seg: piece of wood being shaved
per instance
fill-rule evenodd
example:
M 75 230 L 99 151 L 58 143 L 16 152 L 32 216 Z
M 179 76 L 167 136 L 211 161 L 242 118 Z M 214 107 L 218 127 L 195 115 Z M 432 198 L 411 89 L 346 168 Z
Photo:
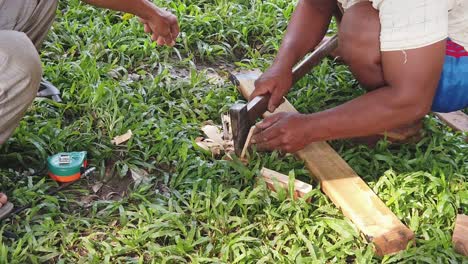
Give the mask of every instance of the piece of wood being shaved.
M 220 145 L 224 144 L 223 143 L 222 132 L 220 128 L 220 127 L 213 125 L 206 125 L 201 128 L 201 129 L 209 139 Z
M 455 226 L 453 234 L 452 241 L 454 245 L 455 251 L 465 256 L 468 256 L 468 217 L 467 215 L 459 214 L 456 219 Z
M 249 148 L 251 139 L 255 130 L 255 126 L 252 126 L 249 131 L 247 138 L 240 156 L 241 161 L 242 160 L 244 159 L 248 149 Z
M 391 254 L 406 249 L 407 245 L 413 241 L 414 237 L 414 233 L 403 224 L 397 217 L 379 198 L 339 155 L 325 142 L 316 142 L 310 144 L 295 154 L 300 158 L 305 161 L 306 165 L 313 177 L 320 182 L 322 190 L 331 200 L 357 227 L 368 241 L 373 243 L 377 254 L 382 255 Z M 245 98 L 249 98 L 254 89 L 254 83 L 260 74 L 250 73 L 235 76 L 239 89 Z M 289 102 L 285 101 L 275 112 L 297 112 Z M 267 113 L 263 116 L 271 115 L 271 113 Z
M 456 112 L 446 113 L 436 113 L 434 114 L 438 117 L 450 127 L 455 130 L 458 131 L 464 132 L 468 132 L 468 115 L 461 111 L 454 111 Z
M 275 171 L 265 168 L 261 168 L 260 174 L 263 179 L 266 183 L 268 188 L 273 191 L 278 191 L 275 188 L 275 180 L 279 186 L 287 190 L 289 185 L 289 177 L 285 175 Z M 294 184 L 294 199 L 297 199 L 299 197 L 303 197 L 313 189 L 311 185 L 303 182 L 299 180 L 295 179 Z
M 111 142 L 111 143 L 115 145 L 119 145 L 129 140 L 132 136 L 133 135 L 131 130 L 128 130 L 125 134 L 118 136 L 114 137 L 113 141 L 112 139 Z
M 223 140 L 232 140 L 232 130 L 231 126 L 230 119 L 229 115 L 222 114 L 224 115 L 221 115 L 222 128 L 223 132 Z

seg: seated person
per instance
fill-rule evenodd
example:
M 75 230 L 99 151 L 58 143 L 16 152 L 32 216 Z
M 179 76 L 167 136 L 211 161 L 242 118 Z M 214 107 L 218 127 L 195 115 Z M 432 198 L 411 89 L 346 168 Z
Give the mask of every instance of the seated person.
M 57 0 L 0 0 L 0 145 L 4 143 L 11 135 L 28 108 L 36 96 L 42 76 L 42 69 L 38 51 L 53 22 L 57 7 Z M 147 0 L 83 0 L 85 2 L 96 6 L 129 13 L 136 15 L 144 25 L 145 32 L 151 34 L 151 38 L 160 45 L 173 45 L 179 33 L 178 19 L 172 14 L 159 8 Z M 0 193 L 0 219 L 11 211 L 12 207 L 5 194 Z
M 468 107 L 468 21 L 468 0 L 339 0 L 345 11 L 339 27 L 339 45 L 337 53 L 348 66 L 360 84 L 368 90 L 366 94 L 332 109 L 311 114 L 281 113 L 268 117 L 258 125 L 252 141 L 261 150 L 279 150 L 287 152 L 296 152 L 312 142 L 318 141 L 369 136 L 393 130 L 403 130 L 421 126 L 421 120 L 429 111 L 448 112 L 462 109 Z M 271 66 L 256 82 L 252 98 L 258 95 L 270 94 L 269 110 L 273 111 L 281 102 L 283 97 L 292 86 L 292 67 L 323 39 L 337 5 L 337 0 L 299 0 L 276 58 Z

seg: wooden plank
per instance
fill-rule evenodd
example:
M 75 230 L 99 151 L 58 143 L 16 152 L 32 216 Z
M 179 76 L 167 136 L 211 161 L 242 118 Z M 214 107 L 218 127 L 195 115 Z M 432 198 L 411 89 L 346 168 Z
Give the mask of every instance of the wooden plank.
M 275 179 L 279 185 L 279 186 L 287 190 L 289 185 L 289 177 L 285 175 L 275 171 L 265 168 L 261 168 L 260 174 L 264 181 L 266 182 L 267 186 L 270 190 L 275 191 Z M 294 184 L 294 199 L 297 199 L 299 197 L 303 197 L 313 189 L 311 185 L 303 182 L 299 180 L 295 179 Z
M 306 165 L 312 174 L 320 183 L 323 191 L 332 201 L 335 205 L 341 209 L 344 215 L 351 219 L 368 241 L 374 243 L 377 255 L 385 255 L 394 253 L 406 249 L 407 245 L 414 239 L 414 233 L 403 224 L 396 216 L 377 196 L 340 156 L 325 142 L 315 142 L 307 146 L 302 150 L 295 154 L 305 161 Z M 258 77 L 259 73 L 244 73 L 246 74 L 236 75 L 240 91 L 247 99 L 254 90 L 254 82 Z M 289 102 L 285 101 L 275 112 L 297 112 Z M 271 113 L 266 113 L 265 116 L 271 115 Z
M 452 239 L 454 246 L 456 252 L 463 255 L 468 256 L 468 217 L 467 215 L 459 214 L 456 219 L 455 226 Z
M 437 117 L 438 117 L 449 126 L 453 129 L 457 131 L 466 132 L 468 132 L 468 115 L 461 111 L 454 111 L 456 112 L 446 113 L 435 113 Z

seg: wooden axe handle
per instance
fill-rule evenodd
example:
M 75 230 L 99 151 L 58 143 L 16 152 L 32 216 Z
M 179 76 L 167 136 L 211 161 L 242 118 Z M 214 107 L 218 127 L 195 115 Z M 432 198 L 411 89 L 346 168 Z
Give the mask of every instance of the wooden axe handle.
M 270 99 L 270 94 L 267 94 L 263 95 L 257 96 L 250 101 L 247 105 L 247 115 L 251 124 L 254 124 L 257 118 L 261 117 L 267 110 L 268 108 L 268 103 Z

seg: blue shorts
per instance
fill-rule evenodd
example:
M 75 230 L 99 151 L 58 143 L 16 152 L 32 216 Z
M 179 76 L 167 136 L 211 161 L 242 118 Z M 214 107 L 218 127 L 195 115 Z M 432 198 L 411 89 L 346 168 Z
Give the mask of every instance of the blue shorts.
M 437 112 L 450 112 L 463 109 L 468 107 L 468 52 L 461 46 L 448 39 L 447 44 L 445 60 L 442 73 L 433 102 L 431 110 Z

